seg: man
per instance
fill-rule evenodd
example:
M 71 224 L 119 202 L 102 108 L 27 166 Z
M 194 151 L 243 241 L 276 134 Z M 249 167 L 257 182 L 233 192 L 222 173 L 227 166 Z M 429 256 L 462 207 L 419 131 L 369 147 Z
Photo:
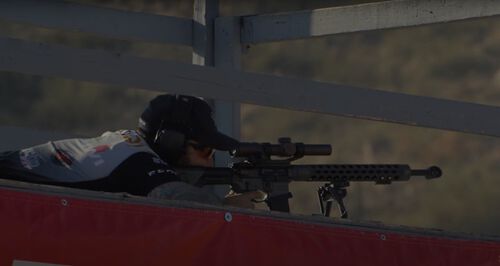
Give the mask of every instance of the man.
M 215 204 L 222 204 L 221 200 L 214 194 L 182 182 L 174 168 L 180 166 L 194 166 L 213 167 L 213 149 L 228 151 L 238 146 L 238 141 L 219 132 L 211 116 L 212 111 L 209 105 L 202 99 L 190 96 L 176 95 L 160 95 L 152 100 L 140 117 L 138 130 L 122 130 L 114 132 L 107 132 L 98 137 L 89 139 L 73 139 L 54 141 L 17 151 L 0 153 L 0 177 L 24 181 L 109 192 L 126 192 L 134 195 L 165 199 L 189 200 Z M 249 208 L 254 207 L 250 199 L 262 197 L 260 191 L 241 195 L 231 195 L 224 199 L 223 203 Z

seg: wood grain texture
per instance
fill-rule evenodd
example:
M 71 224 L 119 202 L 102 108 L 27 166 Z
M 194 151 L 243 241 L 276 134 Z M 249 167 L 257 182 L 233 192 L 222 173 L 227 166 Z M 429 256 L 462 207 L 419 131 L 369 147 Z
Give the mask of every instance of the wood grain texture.
M 193 23 L 191 18 L 170 17 L 145 13 L 124 11 L 108 8 L 97 7 L 56 0 L 49 1 L 31 0 L 2 0 L 0 3 L 0 19 L 11 22 L 32 24 L 37 26 L 58 29 L 82 32 L 96 34 L 104 37 L 122 39 L 164 43 L 191 46 L 192 40 L 192 27 Z
M 29 42 L 5 38 L 0 38 L 0 71 L 8 71 L 102 83 L 160 91 L 193 95 L 222 100 L 254 104 L 302 111 L 322 113 L 364 119 L 382 121 L 500 137 L 500 124 L 496 121 L 500 114 L 500 107 L 411 95 L 293 78 L 277 77 L 269 75 L 247 73 L 234 70 L 213 68 L 153 59 L 143 58 L 110 52 L 69 48 L 63 46 Z
M 500 1 L 494 0 L 397 0 L 373 3 L 293 12 L 247 16 L 243 18 L 242 43 L 257 43 L 305 38 L 343 33 L 386 29 L 455 21 L 492 16 L 500 14 Z

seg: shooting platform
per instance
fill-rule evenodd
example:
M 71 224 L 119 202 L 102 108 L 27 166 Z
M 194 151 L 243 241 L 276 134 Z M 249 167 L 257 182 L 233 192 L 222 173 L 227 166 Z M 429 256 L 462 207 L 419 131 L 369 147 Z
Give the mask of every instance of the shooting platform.
M 359 222 L 315 216 L 289 215 L 283 213 L 220 207 L 179 201 L 160 201 L 114 193 L 104 193 L 0 180 L 0 226 L 2 254 L 0 258 L 0 265 L 40 265 L 33 262 L 55 265 L 177 265 L 322 265 L 327 264 L 342 265 L 498 265 L 500 238 L 446 232 L 435 230 L 383 225 L 379 223 Z

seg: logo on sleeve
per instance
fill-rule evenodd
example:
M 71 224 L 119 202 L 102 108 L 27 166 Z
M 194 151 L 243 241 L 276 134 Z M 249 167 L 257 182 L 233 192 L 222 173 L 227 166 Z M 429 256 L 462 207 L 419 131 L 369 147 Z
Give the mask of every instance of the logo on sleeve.
M 147 174 L 151 177 L 156 175 L 169 174 L 173 175 L 177 175 L 177 172 L 173 170 L 169 169 L 165 169 L 161 168 L 163 169 L 158 169 L 150 171 Z
M 95 147 L 94 148 L 94 153 L 102 153 L 108 151 L 110 149 L 109 145 L 100 145 Z
M 135 146 L 139 146 L 143 145 L 142 140 L 136 131 L 132 130 L 122 130 L 124 131 L 120 131 L 121 136 L 124 138 L 125 142 L 131 145 Z
M 100 145 L 93 148 L 92 152 L 89 156 L 89 158 L 92 158 L 94 166 L 99 166 L 105 163 L 105 161 L 102 155 L 101 154 L 110 150 L 110 148 L 109 146 L 104 144 L 105 145 Z
M 33 148 L 30 148 L 22 150 L 19 153 L 20 161 L 24 168 L 28 169 L 30 170 L 39 166 L 40 166 L 40 160 L 38 155 Z
M 54 161 L 62 166 L 71 166 L 73 163 L 74 159 L 65 151 L 61 149 L 56 148 L 54 153 L 53 156 Z
M 152 157 L 153 163 L 162 165 L 167 166 L 168 164 L 161 159 L 157 157 Z

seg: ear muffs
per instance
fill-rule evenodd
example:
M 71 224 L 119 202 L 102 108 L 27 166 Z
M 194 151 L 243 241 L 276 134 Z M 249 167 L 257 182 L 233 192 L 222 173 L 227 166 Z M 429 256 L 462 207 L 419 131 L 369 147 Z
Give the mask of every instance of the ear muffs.
M 177 94 L 171 101 L 172 108 L 170 111 L 167 119 L 161 121 L 160 126 L 155 135 L 154 141 L 153 143 L 157 153 L 168 162 L 172 164 L 177 162 L 184 153 L 187 139 L 187 136 L 179 130 L 174 129 L 183 129 L 188 133 L 191 129 L 190 122 L 190 117 L 192 106 L 191 98 Z
M 186 140 L 186 136 L 182 133 L 174 130 L 163 129 L 158 131 L 155 137 L 154 141 L 154 145 L 157 149 L 157 153 L 166 160 L 171 163 L 175 163 L 181 157 L 184 152 Z

